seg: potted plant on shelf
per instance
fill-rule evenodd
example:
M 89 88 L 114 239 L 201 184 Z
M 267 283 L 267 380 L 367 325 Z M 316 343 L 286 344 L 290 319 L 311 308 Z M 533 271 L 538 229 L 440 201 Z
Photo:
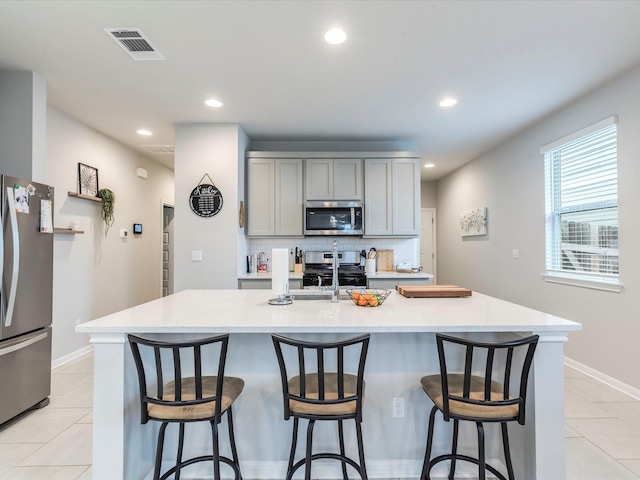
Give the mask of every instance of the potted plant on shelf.
M 97 195 L 101 200 L 101 216 L 105 224 L 105 236 L 106 238 L 109 228 L 114 224 L 114 218 L 115 196 L 114 192 L 107 188 L 102 189 L 98 190 Z

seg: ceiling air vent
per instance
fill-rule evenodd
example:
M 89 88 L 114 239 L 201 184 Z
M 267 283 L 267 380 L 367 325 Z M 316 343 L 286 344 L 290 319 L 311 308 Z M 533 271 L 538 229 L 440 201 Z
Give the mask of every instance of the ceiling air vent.
M 135 60 L 165 60 L 165 57 L 153 46 L 149 40 L 139 28 L 135 27 L 129 28 L 106 28 L 103 30 Z
M 174 145 L 140 145 L 140 147 L 144 149 L 153 154 L 174 154 L 175 150 Z

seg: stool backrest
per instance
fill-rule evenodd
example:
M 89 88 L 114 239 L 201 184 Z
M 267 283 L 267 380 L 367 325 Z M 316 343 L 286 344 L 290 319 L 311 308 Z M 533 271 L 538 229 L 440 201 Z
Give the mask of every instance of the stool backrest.
M 496 342 L 488 342 L 458 338 L 442 334 L 436 334 L 436 338 L 440 365 L 443 397 L 443 414 L 446 421 L 450 418 L 450 401 L 471 405 L 483 405 L 487 407 L 501 407 L 515 404 L 518 408 L 516 420 L 523 425 L 525 421 L 525 412 L 528 378 L 539 336 L 535 335 L 508 341 Z M 464 363 L 463 368 L 462 392 L 450 392 L 448 374 L 452 373 L 448 367 L 452 356 L 450 351 L 454 349 L 454 345 L 463 350 Z M 482 379 L 481 394 L 478 399 L 477 379 Z M 496 386 L 500 386 L 500 391 L 496 393 Z M 498 416 L 494 421 L 501 421 Z M 477 395 L 471 395 L 474 390 Z M 513 366 L 516 359 L 517 365 Z M 524 358 L 520 357 L 524 352 Z
M 220 423 L 222 391 L 229 335 L 227 334 L 202 339 L 171 342 L 152 340 L 129 334 L 128 338 L 137 370 L 139 383 L 141 408 L 141 422 L 146 423 L 150 418 L 148 404 L 176 407 L 187 407 L 215 401 L 215 420 Z M 204 393 L 203 380 L 207 375 L 216 376 L 215 385 L 215 394 Z
M 314 405 L 336 405 L 355 402 L 355 418 L 361 421 L 364 386 L 364 371 L 370 335 L 366 334 L 344 340 L 329 342 L 317 342 L 303 341 L 272 334 L 274 345 L 280 369 L 284 404 L 284 418 L 288 419 L 292 413 L 290 407 L 292 401 L 309 405 L 312 409 Z M 345 376 L 355 376 L 355 393 L 351 387 L 345 389 Z M 299 377 L 299 383 L 293 391 L 289 387 L 289 380 L 294 377 Z M 336 419 L 342 415 L 335 415 Z

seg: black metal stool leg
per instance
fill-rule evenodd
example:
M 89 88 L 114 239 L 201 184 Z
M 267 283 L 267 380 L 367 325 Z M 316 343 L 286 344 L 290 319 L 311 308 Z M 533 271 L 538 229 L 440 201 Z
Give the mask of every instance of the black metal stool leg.
M 515 478 L 513 467 L 511 459 L 509 442 L 508 435 L 507 423 L 502 421 L 501 425 L 502 429 L 502 434 L 504 451 L 506 466 L 507 466 L 508 476 L 510 480 L 514 480 Z
M 308 421 L 307 436 L 307 440 L 305 460 L 305 480 L 311 480 L 311 469 L 312 453 L 313 431 L 315 424 L 315 420 L 311 419 Z
M 160 472 L 162 461 L 162 457 L 165 431 L 168 424 L 167 422 L 162 422 L 158 435 L 158 440 L 156 450 L 156 456 L 154 472 L 154 480 L 158 480 L 160 477 Z
M 453 429 L 452 446 L 450 467 L 449 480 L 454 480 L 456 466 L 457 452 L 458 441 L 459 421 L 458 419 L 453 419 Z
M 485 480 L 486 476 L 485 448 L 484 435 L 484 430 L 482 422 L 476 422 L 478 435 L 478 456 L 479 476 L 479 480 Z
M 338 430 L 339 440 L 340 454 L 343 458 L 345 455 L 344 433 L 343 426 L 343 420 L 338 420 Z M 346 462 L 342 461 L 343 480 L 350 480 L 347 473 Z
M 218 432 L 218 428 L 217 424 L 215 420 L 211 420 L 212 435 L 213 451 L 213 460 L 214 480 L 220 480 L 220 456 L 219 451 Z
M 294 462 L 297 443 L 297 437 L 298 431 L 299 421 L 298 417 L 294 417 L 292 434 L 292 438 L 291 447 L 288 465 L 287 472 L 286 480 L 291 480 L 293 473 L 293 466 Z
M 364 452 L 363 439 L 361 425 L 360 421 L 356 418 L 355 420 L 356 424 L 356 430 L 358 447 L 360 467 L 360 473 L 362 480 L 367 480 L 368 478 L 366 469 Z
M 237 480 L 242 480 L 242 475 L 241 475 L 239 462 L 235 440 L 233 421 L 232 408 L 230 405 L 226 412 L 227 414 L 227 419 L 229 435 L 231 452 L 233 461 L 238 469 L 238 476 Z
M 437 407 L 434 406 L 431 411 L 429 419 L 428 432 L 427 443 L 423 465 L 422 471 L 420 476 L 420 480 L 428 480 L 428 476 L 429 466 L 432 448 L 433 438 L 434 423 L 435 419 L 435 415 L 438 410 Z
M 177 466 L 180 466 L 182 462 L 182 458 L 184 442 L 184 438 L 185 424 L 181 421 L 179 424 L 179 436 L 177 456 L 176 463 Z M 175 480 L 179 480 L 180 478 L 181 469 L 179 467 L 175 474 Z

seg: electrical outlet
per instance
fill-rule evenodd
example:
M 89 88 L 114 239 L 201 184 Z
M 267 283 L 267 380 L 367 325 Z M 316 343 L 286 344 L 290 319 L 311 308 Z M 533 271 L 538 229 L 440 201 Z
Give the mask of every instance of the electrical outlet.
M 405 414 L 405 407 L 404 398 L 393 398 L 392 403 L 392 418 L 404 418 Z
M 197 262 L 202 261 L 202 251 L 192 251 L 192 261 Z

